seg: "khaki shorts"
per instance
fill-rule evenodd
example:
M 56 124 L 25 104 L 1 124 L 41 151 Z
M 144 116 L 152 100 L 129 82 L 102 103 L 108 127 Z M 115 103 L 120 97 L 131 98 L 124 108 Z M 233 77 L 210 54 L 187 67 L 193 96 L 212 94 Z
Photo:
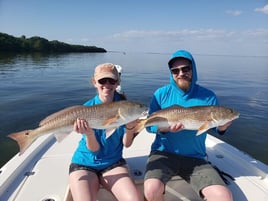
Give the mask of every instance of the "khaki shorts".
M 195 192 L 199 195 L 201 195 L 201 190 L 205 187 L 212 185 L 221 185 L 226 186 L 226 185 L 218 173 L 206 160 L 197 158 L 184 156 L 170 153 L 166 152 L 156 151 L 152 151 L 148 159 L 147 164 L 145 176 L 145 180 L 151 178 L 156 178 L 160 180 L 165 184 L 174 176 L 179 176 L 191 185 Z

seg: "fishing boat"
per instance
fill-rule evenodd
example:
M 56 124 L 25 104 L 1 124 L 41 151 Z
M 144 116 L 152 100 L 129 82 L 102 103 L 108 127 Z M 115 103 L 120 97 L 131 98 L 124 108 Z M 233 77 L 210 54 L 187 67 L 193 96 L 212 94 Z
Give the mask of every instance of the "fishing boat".
M 0 171 L 0 201 L 73 201 L 68 182 L 68 170 L 72 155 L 81 136 L 73 132 L 61 142 L 59 144 L 52 133 L 40 137 L 21 155 L 17 154 L 2 167 Z M 206 143 L 207 148 L 208 160 L 221 171 L 228 182 L 228 187 L 232 192 L 234 201 L 268 201 L 268 166 L 244 153 L 243 152 L 211 135 L 208 135 Z M 140 190 L 143 191 L 143 181 L 146 163 L 150 148 L 154 135 L 147 133 L 145 128 L 136 138 L 132 146 L 124 149 L 124 157 L 126 158 L 131 174 Z M 165 195 L 165 201 L 181 200 L 186 201 L 201 200 L 197 194 L 192 189 L 189 184 L 177 177 L 173 177 L 166 186 Z M 115 200 L 111 193 L 101 188 L 98 194 L 98 201 L 111 201 Z

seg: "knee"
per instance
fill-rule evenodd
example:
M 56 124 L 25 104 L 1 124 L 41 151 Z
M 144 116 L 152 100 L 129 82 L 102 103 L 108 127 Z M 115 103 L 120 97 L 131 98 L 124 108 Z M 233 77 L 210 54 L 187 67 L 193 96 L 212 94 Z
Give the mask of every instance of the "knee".
M 127 194 L 127 196 L 126 194 L 122 200 L 127 201 L 141 201 L 142 199 L 140 194 Z M 118 200 L 120 200 L 119 198 Z
M 203 196 L 209 201 L 210 200 L 227 201 L 232 201 L 232 194 L 227 187 L 218 185 L 212 185 L 214 186 L 210 186 L 203 189 L 202 192 Z
M 144 182 L 144 195 L 147 201 L 151 201 L 158 200 L 163 196 L 164 190 L 164 185 L 160 180 L 156 179 L 149 179 Z

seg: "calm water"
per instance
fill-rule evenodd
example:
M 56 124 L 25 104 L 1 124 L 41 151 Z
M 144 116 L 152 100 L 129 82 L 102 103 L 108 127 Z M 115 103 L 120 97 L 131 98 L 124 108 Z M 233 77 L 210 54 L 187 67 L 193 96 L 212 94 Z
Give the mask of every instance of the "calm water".
M 130 99 L 139 101 L 148 105 L 154 90 L 168 82 L 168 74 L 167 61 L 170 54 L 120 53 L 82 53 L 76 54 L 44 55 L 37 54 L 31 55 L 0 55 L 0 123 L 0 167 L 18 151 L 17 144 L 5 136 L 9 133 L 35 127 L 39 121 L 48 115 L 65 107 L 77 104 L 81 104 L 95 95 L 96 91 L 89 83 L 89 78 L 97 64 L 108 62 L 119 64 L 123 67 L 122 88 Z M 197 63 L 199 83 L 215 91 L 221 104 L 239 110 L 241 114 L 240 118 L 234 121 L 227 135 L 220 138 L 268 165 L 268 162 L 268 93 L 268 57 L 238 57 L 194 55 Z

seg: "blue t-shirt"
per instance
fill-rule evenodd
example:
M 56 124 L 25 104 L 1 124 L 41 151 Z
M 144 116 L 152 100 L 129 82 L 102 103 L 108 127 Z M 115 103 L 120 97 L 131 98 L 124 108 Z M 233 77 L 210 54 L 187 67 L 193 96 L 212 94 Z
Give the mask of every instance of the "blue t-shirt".
M 181 57 L 183 57 L 190 60 L 192 64 L 192 82 L 191 86 L 189 90 L 185 92 L 180 89 L 175 82 L 173 78 L 172 74 L 170 74 L 170 84 L 162 87 L 156 90 L 151 101 L 149 110 L 149 114 L 162 109 L 169 107 L 173 105 L 179 105 L 183 107 L 214 105 L 217 105 L 218 103 L 216 95 L 210 90 L 196 84 L 197 78 L 196 68 L 194 60 L 191 54 L 185 51 L 181 51 Z M 167 133 L 158 133 L 151 147 L 151 150 L 155 150 L 164 151 L 177 154 L 194 157 L 200 158 L 204 158 L 206 155 L 206 151 L 205 142 L 207 133 L 206 132 L 196 137 L 196 131 L 190 130 L 183 130 L 177 133 L 165 132 Z M 147 127 L 147 132 L 156 133 L 157 131 L 157 126 Z
M 123 146 L 122 140 L 125 132 L 125 126 L 119 126 L 110 137 L 106 139 L 106 131 L 102 129 L 93 129 L 96 138 L 100 146 L 100 148 L 98 151 L 94 152 L 88 149 L 86 143 L 86 136 L 83 134 L 82 138 L 79 143 L 77 148 L 72 158 L 72 163 L 88 166 L 95 169 L 100 170 L 104 169 L 108 167 L 116 162 L 122 158 L 122 154 Z M 100 100 L 97 94 L 94 98 L 88 101 L 83 105 L 90 106 L 98 104 L 102 104 L 102 101 Z M 115 92 L 114 99 L 113 101 L 118 101 L 122 99 L 119 94 Z

